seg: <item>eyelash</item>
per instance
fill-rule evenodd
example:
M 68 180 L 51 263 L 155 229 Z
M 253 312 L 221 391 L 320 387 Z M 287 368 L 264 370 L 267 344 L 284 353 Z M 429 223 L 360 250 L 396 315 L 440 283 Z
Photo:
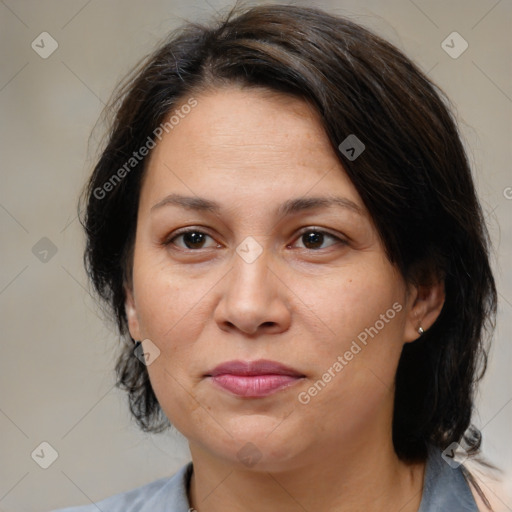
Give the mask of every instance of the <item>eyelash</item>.
M 316 228 L 309 227 L 302 230 L 299 233 L 296 238 L 295 241 L 299 240 L 303 235 L 307 233 L 311 233 L 320 234 L 331 238 L 335 240 L 339 243 L 343 245 L 347 245 L 349 243 L 347 241 L 324 230 Z M 181 236 L 191 233 L 197 233 L 205 235 L 213 239 L 213 237 L 207 233 L 198 229 L 192 228 L 185 228 L 182 230 L 178 230 L 177 232 L 173 233 L 171 237 L 165 239 L 163 243 L 164 246 L 175 245 L 173 242 Z M 178 245 L 178 250 L 197 252 L 205 248 L 194 249 L 179 247 Z M 321 251 L 323 249 L 309 249 L 310 251 L 317 252 Z M 305 246 L 303 249 L 308 250 Z

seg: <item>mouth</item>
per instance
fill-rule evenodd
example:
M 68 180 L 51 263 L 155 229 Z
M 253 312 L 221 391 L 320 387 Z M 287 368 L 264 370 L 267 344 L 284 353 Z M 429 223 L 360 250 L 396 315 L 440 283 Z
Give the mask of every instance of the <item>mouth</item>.
M 271 395 L 279 391 L 289 387 L 302 380 L 305 376 L 298 371 L 274 361 L 265 360 L 247 361 L 230 361 L 219 365 L 205 375 L 215 385 L 232 394 L 240 397 L 253 398 L 260 398 Z

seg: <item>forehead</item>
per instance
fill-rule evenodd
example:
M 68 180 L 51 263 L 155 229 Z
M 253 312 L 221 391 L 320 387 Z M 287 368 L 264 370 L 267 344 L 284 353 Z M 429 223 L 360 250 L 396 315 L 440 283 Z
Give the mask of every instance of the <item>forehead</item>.
M 151 193 L 154 200 L 166 190 L 168 194 L 176 188 L 194 192 L 206 189 L 220 196 L 234 191 L 250 193 L 259 191 L 288 193 L 302 196 L 309 190 L 318 193 L 336 188 L 348 194 L 353 201 L 362 205 L 357 193 L 345 172 L 326 134 L 316 111 L 303 100 L 289 95 L 263 89 L 233 87 L 205 92 L 192 97 L 197 103 L 162 139 L 153 150 L 147 169 L 144 188 Z

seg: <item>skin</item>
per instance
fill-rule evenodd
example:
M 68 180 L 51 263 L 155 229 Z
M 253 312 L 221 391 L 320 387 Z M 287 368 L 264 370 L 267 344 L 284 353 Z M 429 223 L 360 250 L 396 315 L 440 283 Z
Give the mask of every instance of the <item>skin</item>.
M 393 382 L 402 346 L 419 338 L 418 327 L 429 328 L 440 313 L 445 298 L 442 282 L 427 288 L 407 283 L 388 260 L 371 218 L 328 141 L 315 112 L 304 101 L 262 89 L 230 87 L 199 93 L 197 106 L 153 149 L 141 190 L 134 253 L 132 282 L 127 288 L 126 310 L 132 338 L 156 345 L 161 352 L 148 367 L 151 383 L 161 406 L 173 425 L 188 439 L 194 466 L 189 498 L 196 511 L 341 511 L 345 512 L 395 510 L 416 512 L 420 504 L 425 464 L 408 465 L 398 459 L 392 445 Z M 305 376 L 290 386 L 262 399 L 237 397 L 212 384 L 204 375 L 218 364 L 233 360 L 270 359 L 294 368 Z M 396 303 L 402 309 L 305 405 L 297 397 L 317 382 L 367 327 L 373 326 Z M 337 195 L 355 204 L 359 209 L 338 206 L 318 207 L 279 217 L 276 210 L 286 199 Z M 210 199 L 220 203 L 220 212 L 197 211 L 170 204 L 155 206 L 171 193 Z M 263 252 L 249 264 L 235 250 L 250 235 L 260 246 Z M 237 454 L 249 441 L 260 458 L 252 467 L 242 462 Z M 201 242 L 174 233 L 185 226 L 207 234 Z M 301 230 L 313 227 L 328 232 L 313 244 Z

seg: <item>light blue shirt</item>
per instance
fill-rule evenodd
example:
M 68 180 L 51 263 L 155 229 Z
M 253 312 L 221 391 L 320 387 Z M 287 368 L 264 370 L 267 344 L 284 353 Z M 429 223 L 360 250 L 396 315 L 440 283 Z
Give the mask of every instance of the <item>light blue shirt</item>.
M 51 512 L 189 512 L 191 508 L 188 500 L 187 493 L 193 469 L 192 461 L 184 466 L 173 476 L 160 479 L 123 493 L 117 494 L 93 504 L 56 510 Z M 418 512 L 478 512 L 477 506 L 460 466 L 453 469 L 441 456 L 441 452 L 434 448 L 430 448 L 425 473 L 423 495 Z

